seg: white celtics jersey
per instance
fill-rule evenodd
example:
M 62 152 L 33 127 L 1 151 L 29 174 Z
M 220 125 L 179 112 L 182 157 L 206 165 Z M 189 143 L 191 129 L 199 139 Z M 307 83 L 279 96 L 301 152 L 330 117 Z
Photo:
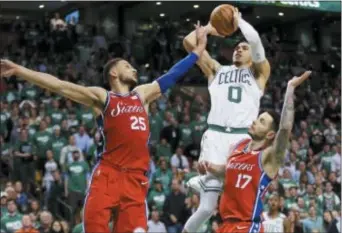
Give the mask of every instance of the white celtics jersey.
M 242 128 L 248 128 L 257 117 L 259 112 L 260 100 L 263 93 L 257 84 L 255 78 L 250 69 L 246 68 L 242 68 L 240 69 L 233 65 L 231 66 L 223 66 L 219 69 L 211 83 L 208 85 L 211 101 L 211 109 L 208 118 L 208 123 L 225 127 Z
M 264 222 L 263 220 L 264 232 L 267 233 L 284 233 L 284 220 L 286 217 L 284 214 L 280 213 L 279 213 L 278 217 L 271 219 L 267 212 L 263 212 L 262 217 L 263 215 Z

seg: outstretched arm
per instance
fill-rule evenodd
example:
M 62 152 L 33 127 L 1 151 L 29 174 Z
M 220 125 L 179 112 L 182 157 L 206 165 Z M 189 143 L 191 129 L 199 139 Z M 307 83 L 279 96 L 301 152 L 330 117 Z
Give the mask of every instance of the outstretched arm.
M 197 64 L 200 68 L 201 70 L 207 78 L 209 83 L 213 80 L 218 69 L 220 68 L 221 64 L 211 57 L 207 50 L 204 50 L 200 58 L 198 59 Z M 184 47 L 186 51 L 190 53 L 196 46 L 197 42 L 196 33 L 196 31 L 194 30 L 186 36 L 183 40 L 183 47 Z M 209 32 L 209 34 L 216 35 L 218 35 L 215 29 L 209 24 L 205 26 Z
M 199 23 L 196 26 L 196 35 L 198 39 L 198 43 L 197 45 L 188 56 L 183 59 L 175 64 L 167 73 L 160 77 L 155 81 L 153 83 L 139 86 L 135 90 L 140 96 L 142 100 L 146 105 L 152 102 L 158 98 L 168 89 L 175 85 L 190 68 L 192 68 L 205 49 L 207 42 L 207 36 L 208 32 L 206 28 L 199 25 Z
M 104 89 L 97 87 L 86 87 L 69 82 L 61 80 L 51 75 L 46 73 L 38 72 L 31 70 L 7 60 L 1 60 L 0 77 L 10 77 L 14 75 L 23 79 L 40 87 L 61 95 L 72 100 L 85 105 L 93 108 L 98 113 L 103 110 L 106 99 L 106 92 Z
M 294 89 L 307 79 L 310 75 L 312 71 L 307 71 L 299 77 L 295 77 L 289 81 L 287 87 L 280 121 L 279 128 L 274 141 L 273 146 L 265 150 L 263 154 L 263 165 L 266 172 L 270 177 L 274 177 L 278 174 L 278 169 L 283 165 L 285 157 L 285 153 L 291 132 L 293 126 L 295 109 L 294 108 Z
M 258 32 L 254 29 L 255 28 L 242 18 L 236 7 L 234 13 L 234 18 L 238 25 L 243 35 L 250 45 L 254 71 L 255 71 L 257 78 L 258 85 L 264 90 L 270 75 L 270 65 L 265 55 L 265 50 L 262 44 L 261 39 Z

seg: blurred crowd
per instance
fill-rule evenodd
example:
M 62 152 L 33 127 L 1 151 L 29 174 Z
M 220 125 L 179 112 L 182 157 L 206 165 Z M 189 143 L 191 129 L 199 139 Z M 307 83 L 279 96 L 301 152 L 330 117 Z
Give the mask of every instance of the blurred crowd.
M 82 207 L 92 167 L 96 162 L 97 149 L 102 146 L 102 139 L 97 130 L 93 113 L 90 109 L 16 78 L 0 79 L 0 101 L 1 195 L 1 233 L 28 232 L 52 233 L 82 232 Z M 286 161 L 265 197 L 265 212 L 268 208 L 268 198 L 273 191 L 280 194 L 280 209 L 295 226 L 294 232 L 312 233 L 317 232 L 328 232 L 330 224 L 341 219 L 341 112 L 341 69 L 337 65 L 340 60 L 340 51 L 319 52 L 314 43 L 307 47 L 286 40 L 286 35 L 273 28 L 261 34 L 272 68 L 271 80 L 261 101 L 261 109 L 274 109 L 280 113 L 287 80 L 306 69 L 313 69 L 312 79 L 296 93 L 295 125 L 286 156 Z M 1 51 L 0 57 L 7 57 L 20 64 L 32 69 L 53 74 L 62 79 L 83 85 L 106 85 L 102 78 L 102 67 L 108 59 L 121 55 L 139 69 L 139 83 L 150 82 L 160 75 L 186 53 L 181 48 L 181 40 L 175 38 L 174 28 L 169 24 L 150 34 L 148 45 L 138 34 L 131 39 L 123 38 L 112 41 L 108 40 L 99 28 L 92 27 L 88 30 L 72 21 L 66 23 L 57 15 L 40 23 L 20 23 L 12 25 L 10 30 L 17 35 L 16 40 Z M 199 195 L 186 189 L 185 182 L 197 174 L 197 162 L 200 152 L 201 137 L 207 127 L 206 120 L 210 106 L 207 96 L 190 92 L 181 92 L 177 87 L 151 105 L 149 115 L 151 131 L 150 147 L 151 151 L 150 188 L 147 199 L 149 211 L 149 232 L 166 232 L 172 228 L 180 229 L 199 204 Z M 231 62 L 233 38 L 222 42 L 211 38 L 208 49 L 223 65 Z M 206 81 L 196 66 L 186 76 L 181 86 L 198 85 L 193 89 L 205 87 Z M 221 220 L 217 210 L 209 221 L 201 226 L 200 232 L 214 233 Z

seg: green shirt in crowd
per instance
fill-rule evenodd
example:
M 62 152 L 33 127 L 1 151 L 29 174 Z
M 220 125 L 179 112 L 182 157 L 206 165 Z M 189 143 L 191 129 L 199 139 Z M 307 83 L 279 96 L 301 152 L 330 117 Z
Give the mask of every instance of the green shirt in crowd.
M 19 101 L 20 99 L 20 97 L 17 91 L 10 90 L 8 91 L 4 94 L 5 98 L 5 99 L 8 103 L 12 103 L 14 101 Z
M 288 189 L 292 187 L 296 187 L 298 186 L 296 182 L 294 180 L 290 179 L 280 179 L 279 182 L 283 187 L 284 189 Z
M 38 96 L 39 93 L 37 88 L 35 86 L 31 86 L 31 87 L 24 88 L 21 93 L 21 95 L 22 99 L 29 100 L 36 100 Z
M 160 192 L 154 189 L 153 189 L 149 192 L 148 197 L 148 203 L 153 203 L 156 207 L 158 211 L 162 211 L 164 203 L 166 199 L 166 193 L 163 191 Z
M 62 110 L 58 109 L 50 109 L 50 111 L 48 111 L 49 116 L 50 114 L 51 120 L 51 124 L 52 126 L 56 125 L 60 125 L 62 121 L 66 119 L 66 115 Z
M 172 171 L 169 169 L 165 170 L 167 171 L 162 171 L 159 167 L 154 174 L 154 179 L 152 180 L 158 179 L 156 178 L 160 179 L 161 184 L 162 182 L 163 190 L 166 192 L 164 193 L 169 193 L 170 189 L 170 185 L 172 180 Z
M 52 138 L 51 134 L 46 131 L 42 132 L 40 131 L 36 133 L 33 138 L 33 143 L 36 149 L 36 155 L 40 158 L 45 158 L 46 156 L 46 151 L 50 149 L 51 147 L 51 138 Z
M 195 138 L 196 136 L 196 141 L 201 141 L 202 136 L 207 127 L 207 126 L 206 122 L 202 122 L 195 121 L 191 122 L 191 126 L 192 132 L 194 135 Z
M 5 216 L 1 218 L 1 233 L 13 233 L 18 230 L 22 227 L 22 215 L 19 213 L 15 213 L 14 215 L 10 215 L 8 214 Z
M 88 108 L 82 108 L 78 113 L 78 117 L 80 122 L 86 126 L 86 128 L 90 130 L 91 129 L 94 127 L 95 118 L 93 112 L 93 111 Z
M 163 121 L 159 114 L 154 115 L 154 117 L 151 113 L 149 117 L 150 129 L 151 134 L 150 141 L 153 143 L 155 143 L 159 141 L 160 139 L 160 133 L 163 127 Z
M 333 153 L 329 151 L 330 152 L 322 152 L 319 154 L 322 162 L 322 169 L 326 170 L 329 174 L 331 170 L 331 166 L 333 157 Z
M 60 154 L 63 147 L 67 145 L 67 139 L 61 136 L 60 137 L 52 136 L 51 141 L 51 146 L 54 156 L 55 161 L 59 161 L 60 159 Z
M 172 154 L 171 150 L 171 146 L 168 144 L 165 145 L 159 144 L 156 147 L 156 155 L 159 159 L 159 157 L 165 157 L 168 161 L 171 158 Z
M 67 165 L 68 181 L 68 190 L 71 191 L 76 192 L 85 193 L 87 186 L 87 176 L 89 175 L 90 169 L 88 163 L 84 161 L 76 161 Z
M 81 224 L 78 224 L 73 228 L 72 233 L 83 233 L 83 223 L 79 223 Z
M 182 146 L 186 146 L 190 144 L 191 144 L 192 140 L 192 128 L 190 124 L 180 124 L 179 128 L 180 132 L 180 145 Z

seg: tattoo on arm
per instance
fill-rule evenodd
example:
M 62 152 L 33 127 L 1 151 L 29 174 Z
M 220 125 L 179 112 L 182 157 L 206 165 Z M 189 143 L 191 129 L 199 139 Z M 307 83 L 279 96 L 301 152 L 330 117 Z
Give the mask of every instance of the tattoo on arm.
M 285 98 L 281 115 L 279 130 L 278 131 L 275 140 L 274 148 L 275 154 L 275 161 L 277 165 L 282 165 L 284 161 L 285 153 L 285 152 L 291 131 L 293 126 L 294 116 L 294 87 L 290 85 L 289 84 L 286 91 Z

